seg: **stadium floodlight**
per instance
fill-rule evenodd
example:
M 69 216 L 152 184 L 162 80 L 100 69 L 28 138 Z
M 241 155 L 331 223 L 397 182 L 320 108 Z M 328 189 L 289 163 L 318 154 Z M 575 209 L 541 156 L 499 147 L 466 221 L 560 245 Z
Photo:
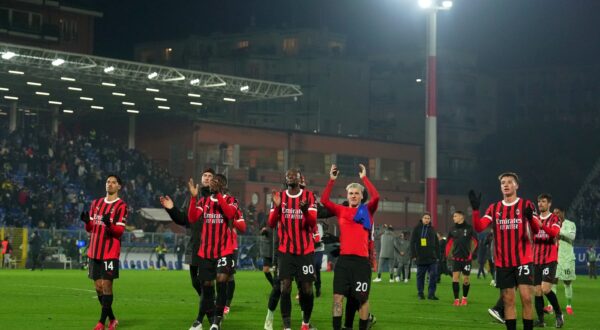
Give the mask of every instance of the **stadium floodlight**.
M 65 60 L 60 58 L 58 58 L 54 60 L 50 63 L 54 66 L 59 66 L 65 63 Z
M 75 78 L 67 77 L 61 77 L 60 79 L 64 81 L 76 81 L 76 80 Z
M 431 0 L 419 0 L 418 3 L 420 7 L 424 9 L 431 8 L 433 4 L 433 1 Z
M 421 78 L 417 78 L 416 81 L 417 83 L 421 83 L 422 81 L 422 79 Z
M 10 96 L 6 95 L 8 96 L 4 96 L 5 99 L 12 100 L 19 100 L 19 98 L 15 96 Z
M 249 86 L 247 85 L 240 87 L 240 91 L 243 92 L 248 92 L 249 90 Z
M 58 105 L 62 105 L 62 102 L 60 101 L 54 101 L 50 100 L 52 101 L 48 101 L 49 104 Z
M 69 86 L 68 89 L 69 90 L 73 91 L 77 91 L 81 92 L 82 90 L 82 88 Z
M 158 106 L 158 109 L 169 110 L 170 110 L 170 107 L 168 106 Z
M 198 102 L 195 102 L 191 101 L 190 104 L 193 105 L 202 106 L 202 103 Z
M 103 110 L 104 108 L 105 107 L 101 106 L 92 105 L 91 108 L 94 109 Z
M 158 93 L 159 91 L 159 89 L 151 88 L 146 88 L 145 90 L 150 92 L 154 92 Z
M 236 99 L 234 98 L 224 97 L 223 100 L 227 102 L 236 102 Z
M 44 96 L 48 96 L 51 94 L 47 92 L 36 91 L 35 94 L 38 95 Z
M 186 94 L 190 97 L 200 98 L 201 96 L 200 94 L 190 93 Z
M 193 85 L 197 85 L 201 82 L 200 81 L 199 79 L 194 79 L 190 81 L 190 84 Z
M 63 109 L 63 113 L 67 113 L 72 114 L 74 113 L 74 111 L 69 109 Z
M 108 66 L 110 67 L 106 67 L 103 69 L 104 73 L 110 73 L 114 72 L 115 69 L 114 66 Z
M 139 110 L 129 109 L 127 109 L 128 114 L 129 113 L 138 114 L 139 112 Z
M 168 99 L 164 98 L 155 97 L 154 100 L 157 101 L 163 102 L 167 102 L 167 100 Z
M 148 74 L 147 78 L 149 79 L 153 79 L 157 77 L 158 75 L 158 73 L 157 72 L 153 72 L 149 74 Z
M 125 105 L 131 106 L 135 106 L 135 103 L 131 102 L 129 102 L 123 101 L 122 104 Z
M 87 97 L 81 96 L 80 99 L 86 101 L 92 101 L 95 100 L 91 97 Z
M 442 7 L 445 9 L 449 9 L 453 6 L 453 2 L 449 0 L 446 0 L 442 2 Z
M 11 89 L 4 87 L 0 87 L 0 91 L 8 91 Z
M 116 87 L 116 84 L 107 82 L 103 82 L 101 83 L 103 86 L 112 87 Z
M 1 58 L 5 60 L 9 60 L 16 56 L 17 54 L 11 51 L 7 51 L 2 53 Z
M 116 92 L 112 92 L 112 95 L 117 96 L 124 97 L 127 95 L 124 93 Z
M 18 75 L 24 75 L 24 72 L 23 71 L 13 70 L 9 70 L 8 73 Z
M 27 85 L 34 86 L 42 86 L 42 84 L 37 82 L 31 82 L 30 81 L 26 82 Z

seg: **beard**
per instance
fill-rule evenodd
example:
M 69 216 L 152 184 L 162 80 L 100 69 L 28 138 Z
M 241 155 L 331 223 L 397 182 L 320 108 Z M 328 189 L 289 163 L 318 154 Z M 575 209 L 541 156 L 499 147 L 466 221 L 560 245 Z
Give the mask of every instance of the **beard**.
M 288 187 L 293 189 L 298 187 L 299 185 L 299 183 L 295 182 L 291 182 L 293 183 L 287 183 L 287 185 Z

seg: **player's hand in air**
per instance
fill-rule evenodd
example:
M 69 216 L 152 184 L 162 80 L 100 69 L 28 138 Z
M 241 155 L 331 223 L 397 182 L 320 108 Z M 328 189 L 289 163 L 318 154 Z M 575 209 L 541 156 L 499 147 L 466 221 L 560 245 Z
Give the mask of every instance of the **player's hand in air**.
M 366 168 L 363 164 L 359 164 L 359 170 L 360 168 L 359 174 L 359 176 L 362 180 L 366 175 Z
M 336 180 L 339 174 L 339 171 L 336 164 L 332 164 L 331 166 L 330 173 L 330 179 L 332 180 Z
M 197 197 L 198 195 L 199 188 L 198 184 L 195 184 L 193 178 L 190 178 L 189 182 L 188 180 L 188 188 L 192 197 Z
M 273 190 L 272 191 L 272 196 L 271 194 L 273 205 L 276 207 L 280 207 L 281 205 L 281 197 L 279 193 L 277 191 Z
M 482 197 L 482 193 L 476 194 L 474 190 L 470 190 L 468 194 L 469 199 L 471 206 L 473 210 L 479 210 L 481 202 Z
M 80 215 L 80 222 L 81 220 L 84 224 L 88 224 L 90 221 L 90 216 L 88 211 L 82 211 Z
M 166 209 L 171 209 L 174 207 L 174 203 L 171 198 L 167 195 L 168 196 L 160 196 L 159 199 L 162 206 Z

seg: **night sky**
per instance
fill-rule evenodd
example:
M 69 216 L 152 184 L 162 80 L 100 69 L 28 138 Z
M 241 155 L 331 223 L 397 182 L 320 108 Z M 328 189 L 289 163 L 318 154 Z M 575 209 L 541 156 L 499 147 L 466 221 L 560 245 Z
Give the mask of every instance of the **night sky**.
M 250 27 L 253 16 L 256 29 L 282 28 L 324 28 L 348 35 L 349 52 L 357 55 L 424 47 L 426 15 L 417 5 L 417 0 L 235 0 L 219 1 L 110 0 L 95 3 L 105 15 L 96 22 L 96 51 L 98 55 L 128 59 L 132 58 L 134 44 L 138 42 L 182 38 L 193 34 L 204 35 L 219 32 L 242 32 Z M 459 51 L 474 52 L 479 55 L 481 67 L 495 69 L 593 64 L 600 56 L 600 0 L 455 0 L 453 9 L 438 15 L 438 33 L 439 47 Z

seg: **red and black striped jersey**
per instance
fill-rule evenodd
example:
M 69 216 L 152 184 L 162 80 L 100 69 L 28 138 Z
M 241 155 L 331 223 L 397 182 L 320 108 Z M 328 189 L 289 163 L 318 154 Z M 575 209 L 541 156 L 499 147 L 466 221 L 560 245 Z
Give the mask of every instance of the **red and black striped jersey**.
M 499 267 L 515 267 L 533 262 L 533 236 L 539 229 L 537 222 L 539 221 L 534 204 L 531 201 L 518 198 L 513 202 L 509 203 L 502 201 L 492 204 L 488 207 L 484 216 L 479 218 L 479 210 L 473 210 L 473 218 L 475 229 L 479 232 L 483 230 L 491 223 L 494 237 L 494 257 L 495 265 Z M 525 209 L 529 207 L 533 210 L 533 218 L 531 221 L 524 218 Z
M 234 221 L 233 226 L 233 228 L 230 228 L 232 239 L 233 249 L 236 250 L 238 249 L 238 232 L 243 233 L 246 229 L 246 225 L 244 215 L 242 210 L 238 208 Z
M 448 259 L 458 261 L 471 261 L 473 253 L 477 247 L 478 243 L 476 235 L 473 227 L 465 222 L 461 224 L 455 224 L 455 226 L 448 234 L 445 254 Z
M 191 198 L 188 214 L 188 220 L 192 223 L 199 221 L 203 221 L 200 247 L 198 251 L 198 256 L 207 259 L 214 259 L 229 255 L 233 253 L 233 242 L 230 228 L 238 210 L 238 204 L 234 197 L 227 195 L 217 194 L 207 197 L 203 197 L 198 200 L 194 197 Z
M 283 253 L 287 253 L 297 255 L 306 255 L 314 252 L 314 243 L 313 235 L 317 217 L 317 211 L 315 198 L 313 193 L 305 189 L 301 189 L 296 195 L 290 195 L 288 189 L 277 193 L 281 196 L 281 203 L 280 207 L 276 207 L 272 206 L 269 214 L 268 225 L 273 229 L 279 221 L 278 229 L 279 241 L 279 245 L 278 250 Z M 303 202 L 307 203 L 308 207 L 306 214 L 302 211 L 300 205 Z
M 128 212 L 126 203 L 119 198 L 109 202 L 103 197 L 93 201 L 90 208 L 90 220 L 85 227 L 90 234 L 90 242 L 87 254 L 89 258 L 101 260 L 118 259 L 120 255 L 121 240 L 121 236 L 125 229 L 127 214 Z M 102 221 L 104 214 L 110 214 L 111 227 L 108 230 Z
M 546 216 L 540 215 L 539 217 L 542 223 L 542 226 L 539 231 L 534 237 L 534 264 L 545 264 L 557 261 L 558 253 L 558 237 L 561 227 L 561 221 L 557 216 L 550 212 Z

